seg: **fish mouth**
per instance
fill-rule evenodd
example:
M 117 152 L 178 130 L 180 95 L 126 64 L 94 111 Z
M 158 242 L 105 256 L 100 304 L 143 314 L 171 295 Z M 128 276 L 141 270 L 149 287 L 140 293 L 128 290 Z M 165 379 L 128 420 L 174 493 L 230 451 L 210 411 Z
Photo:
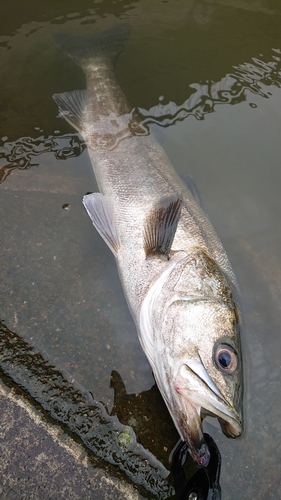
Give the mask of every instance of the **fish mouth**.
M 174 422 L 176 425 L 182 438 L 187 444 L 189 452 L 195 463 L 199 467 L 205 467 L 208 465 L 210 458 L 210 453 L 207 445 L 205 442 L 202 426 L 202 421 L 200 413 L 200 407 L 190 402 L 189 400 L 185 399 L 179 420 Z
M 180 397 L 182 409 L 184 417 L 178 427 L 183 439 L 187 442 L 191 456 L 197 465 L 203 467 L 207 465 L 208 459 L 207 445 L 204 441 L 202 426 L 203 419 L 207 416 L 216 417 L 220 424 L 223 433 L 229 438 L 236 438 L 241 436 L 243 432 L 242 419 L 234 407 L 229 403 L 218 389 L 202 364 L 201 360 L 187 359 L 179 368 L 175 385 L 176 391 Z

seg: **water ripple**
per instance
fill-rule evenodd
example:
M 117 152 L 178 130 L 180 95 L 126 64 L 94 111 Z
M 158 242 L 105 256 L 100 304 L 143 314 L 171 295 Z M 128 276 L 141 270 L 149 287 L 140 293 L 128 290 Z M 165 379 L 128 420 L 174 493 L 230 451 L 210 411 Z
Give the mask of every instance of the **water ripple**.
M 21 138 L 14 142 L 10 142 L 6 141 L 6 138 L 1 138 L 4 143 L 2 147 L 0 147 L 0 185 L 14 169 L 27 170 L 32 167 L 38 166 L 39 162 L 35 160 L 39 155 L 52 152 L 57 159 L 62 160 L 72 157 L 76 157 L 80 156 L 86 147 L 85 142 L 76 134 L 67 134 L 59 137 L 49 135 L 51 136 L 40 136 L 36 138 L 25 137 Z
M 154 124 L 163 127 L 167 127 L 192 115 L 198 120 L 203 120 L 206 114 L 212 113 L 217 105 L 226 104 L 234 105 L 247 100 L 247 91 L 265 98 L 270 98 L 271 94 L 269 87 L 273 86 L 281 88 L 281 50 L 274 48 L 272 52 L 271 60 L 266 62 L 260 57 L 233 67 L 234 71 L 228 74 L 218 82 L 206 81 L 188 85 L 194 91 L 189 98 L 179 105 L 171 101 L 163 105 L 163 96 L 159 97 L 159 103 L 149 109 L 135 107 L 129 114 L 117 117 L 111 113 L 105 117 L 99 117 L 98 121 L 94 123 L 95 131 L 92 141 L 98 147 L 106 147 L 112 150 L 116 148 L 120 142 L 133 136 L 150 134 L 149 125 Z M 0 183 L 4 181 L 14 169 L 28 169 L 39 164 L 35 158 L 44 153 L 52 152 L 57 159 L 61 160 L 71 157 L 78 157 L 86 149 L 86 144 L 78 134 L 68 134 L 61 136 L 40 136 L 34 139 L 29 137 L 23 137 L 14 142 L 7 142 L 6 138 L 2 138 L 3 145 L 0 149 Z M 257 106 L 253 103 L 248 103 L 252 108 Z
M 203 120 L 205 115 L 214 111 L 215 107 L 220 104 L 229 104 L 234 105 L 247 100 L 247 90 L 264 98 L 268 98 L 271 94 L 266 87 L 274 86 L 281 89 L 281 59 L 278 54 L 281 54 L 280 49 L 272 49 L 272 61 L 265 62 L 262 58 L 253 58 L 250 63 L 245 62 L 237 66 L 233 66 L 234 72 L 228 74 L 218 82 L 210 81 L 195 83 L 189 85 L 194 91 L 192 95 L 185 101 L 179 105 L 174 102 L 170 102 L 164 105 L 162 102 L 163 96 L 159 98 L 160 103 L 148 110 L 141 108 L 136 108 L 136 111 L 141 118 L 141 122 L 143 126 L 148 126 L 153 123 L 163 127 L 167 127 L 173 125 L 176 121 L 181 121 L 191 115 L 199 120 Z

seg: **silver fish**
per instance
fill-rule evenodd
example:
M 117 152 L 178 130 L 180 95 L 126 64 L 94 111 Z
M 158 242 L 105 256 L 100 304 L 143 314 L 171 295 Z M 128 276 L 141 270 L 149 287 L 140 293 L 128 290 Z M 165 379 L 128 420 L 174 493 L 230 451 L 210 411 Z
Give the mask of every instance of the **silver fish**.
M 114 61 L 121 50 L 127 35 L 127 27 L 122 25 L 90 38 L 64 35 L 57 35 L 57 44 L 83 68 L 88 89 L 53 95 L 61 114 L 85 139 L 100 192 L 84 196 L 83 203 L 95 227 L 114 254 L 127 301 L 136 324 L 141 345 L 151 365 L 156 381 L 181 438 L 186 442 L 197 466 L 206 466 L 209 460 L 209 453 L 202 430 L 202 420 L 207 415 L 217 417 L 226 436 L 237 437 L 242 434 L 242 396 L 243 388 L 240 337 L 240 315 L 236 299 L 237 283 L 227 256 L 208 218 L 187 186 L 176 173 L 161 146 L 134 116 L 114 75 Z

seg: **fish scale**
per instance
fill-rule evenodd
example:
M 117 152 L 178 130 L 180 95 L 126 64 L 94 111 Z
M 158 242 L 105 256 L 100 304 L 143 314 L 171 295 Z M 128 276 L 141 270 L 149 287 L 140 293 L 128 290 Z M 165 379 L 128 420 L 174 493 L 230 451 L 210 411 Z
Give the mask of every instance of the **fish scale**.
M 157 384 L 181 438 L 185 440 L 196 465 L 203 467 L 209 463 L 209 452 L 203 436 L 202 421 L 206 415 L 217 416 L 226 437 L 239 437 L 243 430 L 242 400 L 243 390 L 242 361 L 236 279 L 224 249 L 203 209 L 199 205 L 191 192 L 175 171 L 160 144 L 142 126 L 135 117 L 114 75 L 114 61 L 122 49 L 128 35 L 126 25 L 120 25 L 100 34 L 89 37 L 57 36 L 57 44 L 85 71 L 87 90 L 53 95 L 63 117 L 82 134 L 88 147 L 89 154 L 100 192 L 84 196 L 83 203 L 94 225 L 114 254 L 126 298 L 136 325 L 141 345 L 151 365 Z

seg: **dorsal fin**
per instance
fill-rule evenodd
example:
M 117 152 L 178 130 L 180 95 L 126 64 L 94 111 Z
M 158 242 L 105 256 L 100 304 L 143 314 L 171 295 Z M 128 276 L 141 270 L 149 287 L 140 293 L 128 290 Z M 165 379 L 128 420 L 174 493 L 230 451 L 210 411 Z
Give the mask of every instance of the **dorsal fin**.
M 160 254 L 164 255 L 169 260 L 170 251 L 176 231 L 178 222 L 180 216 L 182 200 L 178 195 L 171 195 L 169 196 L 163 197 L 147 217 L 145 222 L 143 234 L 144 242 L 144 248 L 147 258 L 149 255 Z
M 64 118 L 80 133 L 82 132 L 83 128 L 83 113 L 87 103 L 87 90 L 76 90 L 59 94 L 54 94 L 53 98 L 59 108 L 60 116 Z
M 91 219 L 94 226 L 99 233 L 107 244 L 116 257 L 119 247 L 119 242 L 116 225 L 115 218 L 114 200 L 111 197 L 103 195 L 100 193 L 94 193 L 83 196 L 83 203 L 86 210 Z

